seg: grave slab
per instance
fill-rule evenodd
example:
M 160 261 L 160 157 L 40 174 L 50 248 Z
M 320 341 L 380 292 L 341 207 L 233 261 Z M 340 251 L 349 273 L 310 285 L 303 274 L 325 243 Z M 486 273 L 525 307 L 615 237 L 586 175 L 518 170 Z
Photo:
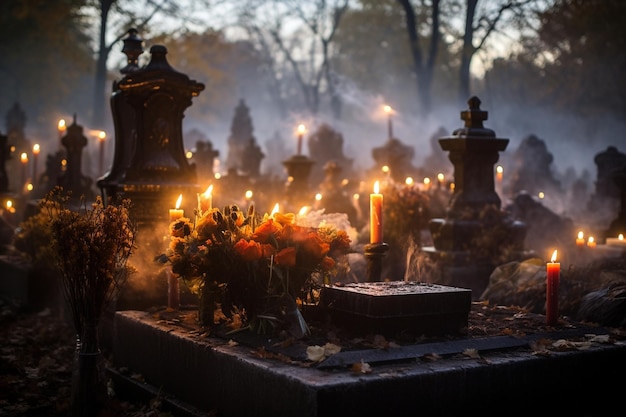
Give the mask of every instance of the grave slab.
M 529 346 L 540 338 L 556 340 L 582 334 L 608 334 L 604 328 L 578 328 L 519 338 L 458 339 L 449 343 L 434 343 L 358 352 L 342 352 L 319 363 L 294 360 L 285 355 L 263 355 L 264 350 L 236 343 L 227 339 L 208 336 L 202 328 L 161 320 L 144 311 L 118 311 L 115 315 L 115 331 L 113 352 L 114 368 L 141 375 L 145 384 L 207 413 L 213 412 L 220 416 L 305 416 L 456 415 L 480 414 L 487 415 L 521 415 L 554 413 L 573 416 L 608 415 L 620 398 L 622 386 L 619 382 L 626 371 L 626 342 L 587 343 L 585 348 L 537 354 Z M 354 372 L 351 365 L 367 358 L 372 371 Z M 278 340 L 266 339 L 267 347 L 279 344 Z

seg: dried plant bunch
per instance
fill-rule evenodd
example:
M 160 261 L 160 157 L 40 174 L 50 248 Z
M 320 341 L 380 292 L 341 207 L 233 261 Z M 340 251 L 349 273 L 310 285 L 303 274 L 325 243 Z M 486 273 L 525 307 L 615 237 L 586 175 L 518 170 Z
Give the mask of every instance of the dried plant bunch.
M 97 323 L 107 303 L 111 301 L 125 282 L 131 269 L 127 262 L 134 249 L 136 233 L 136 227 L 130 216 L 130 200 L 120 200 L 115 204 L 105 204 L 99 195 L 89 207 L 83 197 L 71 208 L 70 194 L 64 194 L 62 188 L 56 187 L 43 199 L 41 203 L 51 219 L 52 250 L 62 279 L 64 293 L 72 312 L 77 332 L 80 333 L 84 325 Z

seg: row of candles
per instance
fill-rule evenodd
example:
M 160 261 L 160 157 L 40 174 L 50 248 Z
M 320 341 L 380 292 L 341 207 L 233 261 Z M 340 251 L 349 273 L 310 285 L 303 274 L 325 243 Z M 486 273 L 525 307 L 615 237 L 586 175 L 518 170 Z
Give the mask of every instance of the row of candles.
M 370 243 L 375 244 L 383 243 L 383 196 L 380 192 L 380 182 L 376 181 L 373 188 L 373 192 L 370 196 Z M 210 185 L 205 192 L 197 194 L 198 204 L 198 209 L 201 214 L 212 209 L 213 193 L 213 185 Z M 170 223 L 184 217 L 184 211 L 181 207 L 182 203 L 182 194 L 180 194 L 176 202 L 175 208 L 169 209 L 169 215 Z M 278 204 L 276 204 L 272 213 L 278 210 Z
M 579 231 L 577 235 L 576 242 L 576 246 L 580 248 L 587 246 L 587 247 L 594 248 L 597 246 L 597 242 L 593 236 L 589 236 L 585 241 L 584 231 Z M 605 243 L 609 246 L 626 246 L 626 241 L 624 238 L 624 234 L 619 233 L 617 237 L 607 237 Z

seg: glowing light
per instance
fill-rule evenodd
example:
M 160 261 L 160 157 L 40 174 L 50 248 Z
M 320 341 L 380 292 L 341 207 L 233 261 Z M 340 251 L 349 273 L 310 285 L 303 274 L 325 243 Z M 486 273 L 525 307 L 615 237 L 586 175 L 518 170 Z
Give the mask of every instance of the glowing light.
M 307 214 L 309 207 L 307 206 L 302 206 L 298 213 L 299 216 L 305 216 Z
M 406 185 L 413 185 L 414 183 L 414 182 L 413 178 L 409 176 L 410 177 L 406 177 L 405 182 Z
M 321 201 L 322 199 L 322 195 L 321 193 L 317 193 L 315 196 L 315 200 L 317 201 Z
M 279 203 L 276 203 L 273 208 L 270 214 L 270 217 L 272 217 L 277 213 L 279 213 Z
M 374 184 L 373 188 L 374 194 L 379 194 L 380 192 L 380 186 L 379 181 L 376 181 Z
M 437 178 L 439 183 L 442 184 L 444 181 L 444 174 L 440 172 L 440 173 L 437 174 Z
M 554 251 L 551 257 L 551 261 L 552 263 L 556 262 L 557 256 L 557 250 L 554 250 Z
M 193 158 L 193 152 L 191 151 L 187 151 L 186 154 L 186 158 L 189 159 Z
M 245 197 L 245 199 L 250 200 L 252 198 L 253 194 L 252 190 L 247 190 L 244 195 Z
M 33 153 L 34 155 L 38 155 L 40 152 L 40 146 L 39 144 L 35 144 L 34 146 L 33 144 Z
M 539 192 L 538 194 L 538 198 L 540 199 L 544 199 L 545 197 L 545 196 L 544 192 Z
M 23 164 L 26 164 L 28 161 L 28 157 L 27 153 L 23 152 L 20 156 L 20 159 Z
M 177 200 L 175 207 L 176 209 L 180 209 L 180 207 L 182 203 L 182 194 L 180 194 Z

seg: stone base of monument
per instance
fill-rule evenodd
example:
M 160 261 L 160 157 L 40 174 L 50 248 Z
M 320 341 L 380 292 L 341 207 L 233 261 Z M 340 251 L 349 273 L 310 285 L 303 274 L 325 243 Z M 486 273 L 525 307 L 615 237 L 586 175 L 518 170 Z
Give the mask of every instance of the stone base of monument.
M 347 284 L 342 286 L 323 287 L 320 294 L 320 306 L 326 309 L 333 323 L 340 327 L 364 334 L 380 334 L 391 338 L 398 334 L 427 335 L 461 334 L 466 333 L 472 293 L 469 289 L 409 281 L 391 281 Z
M 206 334 L 207 330 L 175 320 L 166 320 L 144 311 L 121 311 L 116 313 L 113 359 L 109 372 L 117 396 L 137 396 L 136 392 L 143 392 L 143 398 L 157 397 L 173 416 L 196 416 L 211 415 L 240 417 L 255 416 L 289 417 L 411 415 L 443 416 L 476 414 L 491 416 L 518 416 L 555 414 L 575 416 L 610 415 L 622 393 L 622 384 L 616 383 L 626 372 L 626 342 L 599 337 L 597 342 L 589 342 L 576 349 L 574 345 L 591 334 L 608 335 L 606 328 L 569 326 L 547 333 L 514 337 L 464 338 L 381 348 L 342 351 L 316 363 L 292 356 L 283 341 L 267 338 L 261 348 Z M 547 340 L 571 344 L 573 348 L 537 354 L 532 345 Z

